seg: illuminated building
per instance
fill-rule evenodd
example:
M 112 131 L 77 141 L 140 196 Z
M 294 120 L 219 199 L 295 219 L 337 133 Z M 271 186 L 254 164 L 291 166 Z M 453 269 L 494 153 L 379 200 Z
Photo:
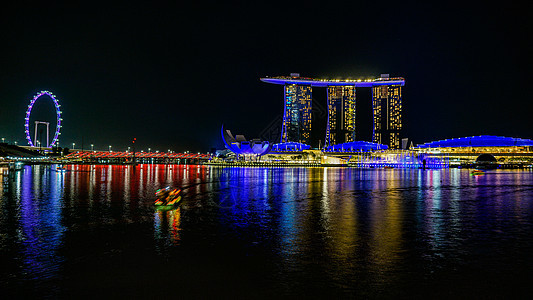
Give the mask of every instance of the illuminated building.
M 345 153 L 364 152 L 383 150 L 389 149 L 387 148 L 389 147 L 385 145 L 362 141 L 356 141 L 352 142 L 349 142 L 325 147 L 322 151 L 326 152 Z
M 447 139 L 420 144 L 413 148 L 414 151 L 422 152 L 432 156 L 438 157 L 447 156 L 455 165 L 471 162 L 481 155 L 490 154 L 500 163 L 507 164 L 529 164 L 533 163 L 533 140 L 499 136 L 482 135 L 477 136 Z
M 341 143 L 351 142 L 355 141 L 356 101 L 356 90 L 355 86 L 327 86 L 328 118 L 326 131 L 325 146 L 329 146 Z
M 402 106 L 401 88 L 406 83 L 402 77 L 390 78 L 388 74 L 382 74 L 378 79 L 336 80 L 307 78 L 301 77 L 296 72 L 288 76 L 270 77 L 260 78 L 261 81 L 273 84 L 284 85 L 285 97 L 285 109 L 283 119 L 281 142 L 294 142 L 309 143 L 311 128 L 311 117 L 312 87 L 324 87 L 328 89 L 328 116 L 325 141 L 326 146 L 356 141 L 355 131 L 356 127 L 356 87 L 372 87 L 373 99 L 373 135 L 372 142 L 386 145 L 391 149 L 396 149 L 400 147 L 400 132 L 402 128 L 402 122 L 401 118 Z
M 281 141 L 282 143 L 291 142 L 298 142 L 306 144 L 310 143 L 311 127 L 312 93 L 312 87 L 310 86 L 295 84 L 285 84 L 284 91 L 285 104 L 282 128 L 282 136 Z
M 238 155 L 245 155 L 260 156 L 265 154 L 269 152 L 273 145 L 267 141 L 263 141 L 255 139 L 248 141 L 246 139 L 243 135 L 238 135 L 237 134 L 235 138 L 229 130 L 224 130 L 224 127 L 222 125 L 221 132 L 222 138 L 225 144 L 227 149 Z
M 372 141 L 375 143 L 386 144 L 392 149 L 396 149 L 400 148 L 400 132 L 402 128 L 402 123 L 401 116 L 402 106 L 401 85 L 384 85 L 372 87 L 372 98 L 373 120 L 373 134 Z
M 533 152 L 533 140 L 527 139 L 515 138 L 499 136 L 482 135 L 480 136 L 464 137 L 441 140 L 417 145 L 415 149 L 419 150 L 423 149 L 430 152 L 461 153 L 495 153 L 493 154 L 502 153 L 516 153 Z
M 287 152 L 300 152 L 306 150 L 310 150 L 310 146 L 302 143 L 293 142 L 290 142 L 286 143 L 282 143 L 274 144 L 271 150 L 273 152 L 282 152 L 280 153 Z

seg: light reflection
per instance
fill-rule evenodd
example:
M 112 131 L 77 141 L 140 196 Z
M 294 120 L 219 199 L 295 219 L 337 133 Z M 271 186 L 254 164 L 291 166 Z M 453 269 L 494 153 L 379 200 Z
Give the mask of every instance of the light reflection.
M 298 185 L 293 183 L 294 173 L 300 170 L 299 169 L 293 168 L 288 169 L 280 169 L 281 173 L 284 178 L 281 193 L 281 201 L 280 228 L 280 239 L 283 247 L 281 248 L 282 254 L 288 262 L 292 261 L 291 256 L 299 253 L 300 251 L 299 245 L 297 240 L 300 233 L 299 230 L 301 229 L 297 224 L 306 221 L 298 218 L 296 207 L 296 199 L 299 199 L 298 194 Z
M 181 212 L 182 208 L 180 207 L 174 210 L 164 211 L 160 210 L 156 210 L 154 214 L 154 231 L 156 240 L 163 241 L 170 241 L 174 245 L 178 245 L 181 239 L 180 235 L 181 227 Z
M 343 181 L 345 172 L 341 172 L 337 169 L 325 168 L 323 173 L 322 192 L 322 202 L 328 204 L 323 206 L 324 214 L 327 215 L 328 230 L 328 234 L 331 238 L 327 246 L 327 248 L 333 261 L 338 261 L 335 266 L 340 264 L 349 265 L 353 265 L 357 259 L 357 253 L 359 249 L 359 241 L 360 239 L 358 231 L 356 202 L 358 201 L 357 192 L 355 186 L 355 182 L 360 180 L 350 177 L 349 180 Z M 353 175 L 352 171 L 348 175 Z M 348 272 L 344 276 L 349 276 Z M 360 171 L 354 170 L 356 172 Z
M 402 248 L 402 217 L 401 199 L 398 193 L 399 184 L 396 176 L 400 175 L 395 171 L 379 170 L 380 180 L 376 181 L 374 188 L 374 192 L 381 192 L 385 191 L 384 197 L 377 197 L 376 201 L 372 201 L 371 207 L 372 221 L 371 219 L 372 232 L 371 243 L 373 266 L 373 273 L 379 275 L 376 280 L 383 279 L 381 274 L 392 272 L 399 258 L 400 252 Z
M 9 169 L 6 167 L 0 167 L 0 205 L 2 200 L 3 202 L 4 190 L 8 188 L 9 182 Z
M 45 279 L 58 277 L 58 265 L 63 259 L 56 252 L 61 244 L 61 240 L 65 229 L 61 223 L 61 207 L 63 199 L 62 193 L 64 184 L 62 178 L 48 175 L 50 170 L 43 166 L 26 166 L 23 171 L 22 179 L 21 208 L 20 226 L 22 230 L 22 234 L 19 238 L 24 248 L 24 262 L 25 274 L 29 274 L 33 278 Z M 37 189 L 36 182 L 39 187 Z
M 131 172 L 131 168 L 130 166 L 126 166 L 124 167 L 123 178 L 124 186 L 123 191 L 123 195 L 124 205 L 128 207 L 131 198 L 130 191 L 131 179 L 132 175 Z
M 441 192 L 442 194 L 441 185 L 441 172 L 429 170 L 429 179 L 427 187 L 428 194 L 427 199 L 427 206 L 428 210 L 427 217 L 427 230 L 430 237 L 430 243 L 435 249 L 439 249 L 442 245 L 444 238 L 442 235 L 443 217 L 444 219 L 443 213 L 441 209 Z
M 330 213 L 329 204 L 329 198 L 328 177 L 328 172 L 331 168 L 324 168 L 322 174 L 322 188 L 321 186 L 322 192 L 321 190 L 322 197 L 321 202 L 322 206 L 323 218 L 327 224 L 328 222 L 329 224 L 329 211 Z
M 451 211 L 451 226 L 454 231 L 453 236 L 458 237 L 461 230 L 462 225 L 461 218 L 461 210 L 460 201 L 461 197 L 460 192 L 461 176 L 460 178 L 461 173 L 459 169 L 451 169 L 448 171 L 449 177 L 449 200 Z

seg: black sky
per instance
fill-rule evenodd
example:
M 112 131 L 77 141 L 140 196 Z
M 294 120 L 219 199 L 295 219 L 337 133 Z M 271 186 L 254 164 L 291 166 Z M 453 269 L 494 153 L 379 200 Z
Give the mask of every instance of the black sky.
M 205 2 L 164 4 L 131 1 L 122 4 L 60 6 L 49 2 L 0 10 L 1 39 L 0 62 L 0 137 L 24 143 L 24 113 L 31 97 L 40 90 L 52 90 L 61 101 L 64 123 L 60 145 L 67 146 L 94 143 L 96 148 L 121 150 L 130 145 L 130 140 L 135 136 L 141 149 L 206 151 L 220 145 L 220 127 L 223 123 L 235 133 L 244 133 L 249 139 L 258 136 L 280 116 L 283 110 L 282 87 L 259 82 L 259 77 L 282 75 L 297 72 L 306 77 L 348 78 L 373 78 L 382 73 L 405 77 L 406 85 L 403 94 L 405 133 L 417 143 L 446 138 L 485 134 L 533 138 L 531 86 L 533 12 L 526 6 L 514 6 L 507 2 L 493 6 L 427 4 L 350 2 L 346 5 L 332 2 L 274 3 L 213 3 Z

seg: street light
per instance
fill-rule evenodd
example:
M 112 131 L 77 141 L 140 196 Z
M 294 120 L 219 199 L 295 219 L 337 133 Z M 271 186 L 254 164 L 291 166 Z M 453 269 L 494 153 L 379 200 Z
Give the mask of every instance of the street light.
M 4 143 L 5 138 L 2 138 L 2 143 Z
M 94 144 L 91 144 L 91 151 L 94 151 Z
M 111 150 L 112 146 L 110 144 L 109 146 L 109 152 L 113 152 Z
M 72 149 L 76 148 L 75 147 L 75 143 L 72 143 Z
M 151 150 L 151 148 L 148 148 L 148 152 L 152 151 Z

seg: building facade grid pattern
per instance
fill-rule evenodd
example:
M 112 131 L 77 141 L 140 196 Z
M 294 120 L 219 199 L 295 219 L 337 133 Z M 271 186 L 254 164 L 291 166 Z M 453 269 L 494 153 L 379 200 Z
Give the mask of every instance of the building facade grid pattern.
M 392 149 L 396 149 L 400 148 L 400 132 L 402 128 L 402 117 L 401 119 L 402 105 L 401 86 L 395 85 L 389 86 L 377 86 L 372 88 L 373 129 L 373 136 L 372 141 L 375 143 L 386 144 Z
M 284 88 L 284 96 L 285 104 L 281 141 L 282 143 L 293 142 L 298 142 L 306 144 L 310 143 L 311 131 L 312 105 L 312 88 L 309 86 L 305 86 L 294 84 L 287 84 Z
M 355 86 L 328 86 L 327 90 L 328 112 L 328 118 L 326 132 L 325 145 L 329 146 L 342 143 L 355 141 L 355 132 L 356 126 L 355 122 L 356 118 L 356 90 Z

